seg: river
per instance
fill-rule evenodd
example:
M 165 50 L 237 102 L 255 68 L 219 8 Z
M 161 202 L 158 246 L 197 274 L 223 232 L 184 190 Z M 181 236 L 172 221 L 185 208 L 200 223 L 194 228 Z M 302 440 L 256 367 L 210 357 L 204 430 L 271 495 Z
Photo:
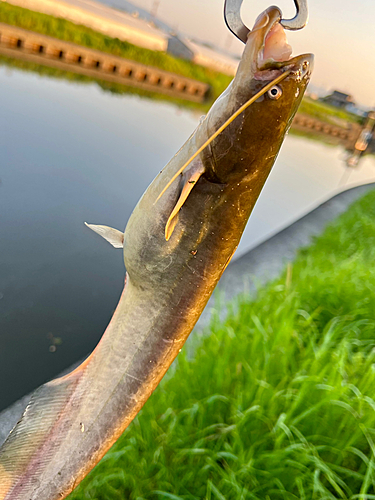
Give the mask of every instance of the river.
M 0 410 L 84 356 L 95 346 L 111 316 L 123 285 L 124 271 L 121 251 L 114 249 L 83 225 L 84 221 L 123 229 L 130 214 L 143 191 L 195 128 L 200 117 L 195 111 L 182 110 L 171 104 L 151 100 L 132 95 L 119 96 L 102 91 L 96 84 L 82 84 L 53 79 L 0 66 L 0 320 Z M 297 219 L 344 187 L 375 180 L 375 162 L 373 158 L 364 158 L 356 170 L 346 170 L 343 160 L 344 153 L 341 149 L 289 135 L 251 218 L 237 255 L 241 254 Z

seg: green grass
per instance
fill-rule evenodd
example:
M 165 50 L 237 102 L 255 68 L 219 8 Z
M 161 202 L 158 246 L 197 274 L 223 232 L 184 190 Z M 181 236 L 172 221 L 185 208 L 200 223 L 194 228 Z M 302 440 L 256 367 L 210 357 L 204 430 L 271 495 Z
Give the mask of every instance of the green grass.
M 112 38 L 81 25 L 77 25 L 69 21 L 8 4 L 0 1 L 0 22 L 20 27 L 93 49 L 109 53 L 178 74 L 207 83 L 211 86 L 212 98 L 218 97 L 231 81 L 231 77 L 198 65 L 186 60 L 179 59 L 162 52 L 149 50 L 135 46 L 127 42 Z
M 363 119 L 354 114 L 350 113 L 346 111 L 330 105 L 324 102 L 318 101 L 313 100 L 307 97 L 305 97 L 300 105 L 299 112 L 313 117 L 326 122 L 338 125 L 338 122 L 362 123 Z
M 182 351 L 177 362 L 138 416 L 107 455 L 71 496 L 69 500 L 156 499 L 258 500 L 367 499 L 375 498 L 375 235 L 375 190 L 356 203 L 307 248 L 301 251 L 294 263 L 278 280 L 260 289 L 255 301 L 245 296 L 234 302 L 225 322 L 214 317 L 205 337 L 195 338 L 193 360 Z

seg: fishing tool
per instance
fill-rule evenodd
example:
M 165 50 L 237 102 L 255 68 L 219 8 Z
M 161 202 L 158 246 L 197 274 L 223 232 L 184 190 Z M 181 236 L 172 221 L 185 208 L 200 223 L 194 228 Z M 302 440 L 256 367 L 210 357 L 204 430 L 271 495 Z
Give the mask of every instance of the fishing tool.
M 229 30 L 240 40 L 244 43 L 246 43 L 249 32 L 250 34 L 250 29 L 242 22 L 240 10 L 243 0 L 225 0 L 224 11 L 224 19 Z M 294 30 L 299 30 L 305 27 L 308 21 L 308 13 L 307 0 L 294 0 L 296 11 L 295 17 L 291 19 L 281 19 L 280 24 L 286 29 L 296 31 Z

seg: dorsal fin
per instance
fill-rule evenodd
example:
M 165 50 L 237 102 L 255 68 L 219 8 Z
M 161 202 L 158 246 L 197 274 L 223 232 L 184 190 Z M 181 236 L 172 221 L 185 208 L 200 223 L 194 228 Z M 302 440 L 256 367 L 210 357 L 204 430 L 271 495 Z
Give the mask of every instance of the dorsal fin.
M 107 240 L 110 244 L 116 248 L 123 248 L 124 240 L 124 233 L 116 229 L 107 226 L 101 225 L 97 225 L 89 224 L 85 222 L 84 224 L 91 229 Z
M 188 171 L 185 171 L 183 179 L 183 184 L 180 196 L 169 217 L 165 227 L 165 238 L 167 242 L 172 234 L 177 223 L 178 219 L 178 213 L 188 197 L 191 191 L 200 177 L 204 172 L 204 168 L 202 162 L 198 162 L 192 164 Z

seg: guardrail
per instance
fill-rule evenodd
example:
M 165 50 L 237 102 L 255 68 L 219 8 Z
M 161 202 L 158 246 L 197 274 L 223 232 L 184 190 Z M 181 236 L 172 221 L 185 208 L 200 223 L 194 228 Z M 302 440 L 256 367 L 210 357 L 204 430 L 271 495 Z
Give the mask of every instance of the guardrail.
M 0 54 L 62 69 L 91 77 L 138 88 L 196 102 L 203 102 L 209 93 L 209 85 L 204 83 L 152 67 L 130 60 L 87 48 L 20 28 L 0 23 Z

